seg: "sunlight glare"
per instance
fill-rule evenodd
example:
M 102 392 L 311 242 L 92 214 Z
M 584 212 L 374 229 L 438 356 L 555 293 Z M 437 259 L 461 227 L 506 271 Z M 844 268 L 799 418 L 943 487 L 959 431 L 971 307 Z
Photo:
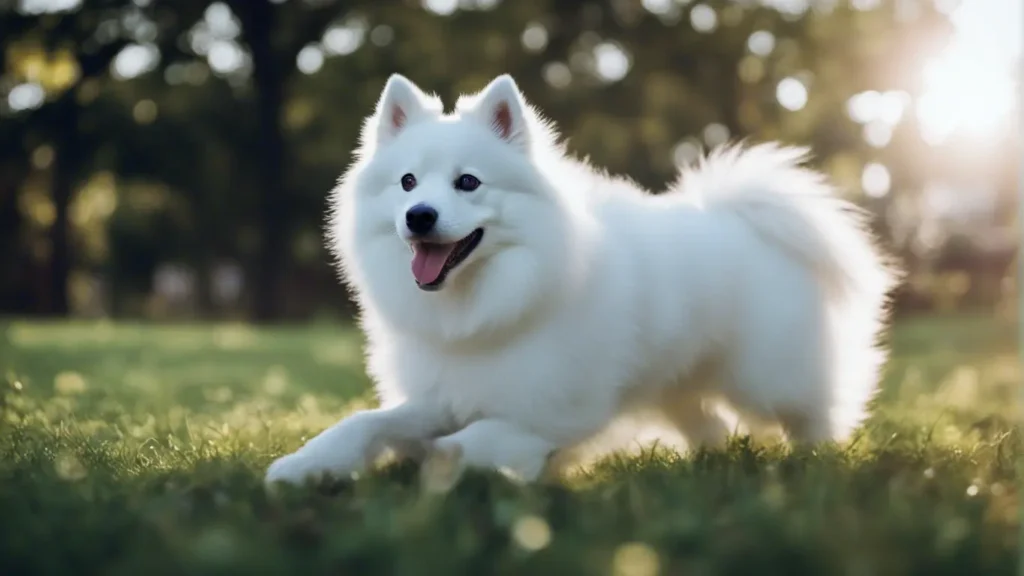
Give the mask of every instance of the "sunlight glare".
M 983 2 L 962 2 L 950 15 L 955 31 L 950 45 L 938 56 L 928 61 L 924 67 L 924 88 L 916 107 L 916 114 L 921 126 L 922 137 L 930 144 L 940 144 L 959 130 L 975 136 L 991 134 L 1000 128 L 1013 110 L 1015 87 L 1013 70 L 1021 51 L 1021 33 L 1018 26 L 1022 16 L 1022 3 L 1017 0 L 987 0 Z

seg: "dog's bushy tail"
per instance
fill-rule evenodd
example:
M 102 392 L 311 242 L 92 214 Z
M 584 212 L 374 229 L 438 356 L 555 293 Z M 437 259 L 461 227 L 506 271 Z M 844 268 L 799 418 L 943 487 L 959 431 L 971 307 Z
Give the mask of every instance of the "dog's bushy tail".
M 830 355 L 832 401 L 831 414 L 832 436 L 839 441 L 845 440 L 865 418 L 867 406 L 876 392 L 879 372 L 886 355 L 877 342 L 884 322 L 888 294 L 900 278 L 895 268 L 876 246 L 866 224 L 866 213 L 839 196 L 822 174 L 802 166 L 808 155 L 805 149 L 763 144 L 750 147 L 737 146 L 725 147 L 714 152 L 695 170 L 685 172 L 681 186 L 682 192 L 695 194 L 694 200 L 708 210 L 729 212 L 740 218 L 767 241 L 777 245 L 805 263 L 814 273 L 823 289 L 826 318 L 826 353 Z

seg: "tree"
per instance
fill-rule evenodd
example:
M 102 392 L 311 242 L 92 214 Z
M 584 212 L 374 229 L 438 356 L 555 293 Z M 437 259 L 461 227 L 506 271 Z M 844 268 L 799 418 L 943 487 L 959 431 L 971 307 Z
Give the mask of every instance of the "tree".
M 256 164 L 261 175 L 259 195 L 259 218 L 263 228 L 261 250 L 254 277 L 254 318 L 259 321 L 271 321 L 280 318 L 283 303 L 282 277 L 287 268 L 290 242 L 289 233 L 292 224 L 286 187 L 288 159 L 283 126 L 286 92 L 289 81 L 296 73 L 296 60 L 299 53 L 307 44 L 319 40 L 332 22 L 354 6 L 351 2 L 344 4 L 332 1 L 297 3 L 273 3 L 266 0 L 229 0 L 228 4 L 242 23 L 242 38 L 252 58 L 252 79 L 255 96 L 259 134 Z
M 5 37 L 42 57 L 45 66 L 60 67 L 68 73 L 51 76 L 46 103 L 32 114 L 28 122 L 52 148 L 54 156 L 50 180 L 50 191 L 55 215 L 49 234 L 50 260 L 48 292 L 44 313 L 60 316 L 68 314 L 68 280 L 74 256 L 69 236 L 68 210 L 84 164 L 88 163 L 88 152 L 81 146 L 81 125 L 83 90 L 91 90 L 90 83 L 106 71 L 111 62 L 128 42 L 127 38 L 119 34 L 106 38 L 97 38 L 96 27 L 103 20 L 116 17 L 132 3 L 126 0 L 98 0 L 85 9 L 32 15 L 17 13 L 8 7 L 3 14 Z

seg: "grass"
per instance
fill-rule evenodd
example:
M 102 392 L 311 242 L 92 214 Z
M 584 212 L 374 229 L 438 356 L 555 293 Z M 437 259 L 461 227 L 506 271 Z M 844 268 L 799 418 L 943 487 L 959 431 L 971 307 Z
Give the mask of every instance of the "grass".
M 1015 322 L 972 316 L 902 320 L 891 338 L 895 351 L 874 416 L 853 446 L 825 447 L 808 454 L 736 439 L 726 451 L 680 455 L 654 449 L 637 458 L 609 458 L 586 476 L 558 484 L 521 487 L 489 474 L 470 474 L 447 496 L 423 494 L 413 466 L 393 466 L 354 481 L 266 495 L 260 481 L 267 463 L 369 399 L 357 332 L 335 327 L 260 330 L 236 325 L 162 327 L 128 324 L 11 322 L 0 328 L 0 574 L 156 575 L 169 574 L 441 574 L 785 575 L 1012 574 L 1017 564 L 1018 496 L 1015 465 L 1021 439 L 1014 428 L 1019 371 Z

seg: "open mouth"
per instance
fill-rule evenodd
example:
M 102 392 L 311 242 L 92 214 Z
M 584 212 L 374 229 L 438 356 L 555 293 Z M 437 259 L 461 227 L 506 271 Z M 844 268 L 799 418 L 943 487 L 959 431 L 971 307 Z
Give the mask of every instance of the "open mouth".
M 483 236 L 483 228 L 478 228 L 464 238 L 454 243 L 415 242 L 412 246 L 414 253 L 412 264 L 412 271 L 419 288 L 428 291 L 435 291 L 441 288 L 449 272 L 464 261 L 479 244 Z

